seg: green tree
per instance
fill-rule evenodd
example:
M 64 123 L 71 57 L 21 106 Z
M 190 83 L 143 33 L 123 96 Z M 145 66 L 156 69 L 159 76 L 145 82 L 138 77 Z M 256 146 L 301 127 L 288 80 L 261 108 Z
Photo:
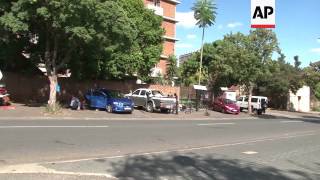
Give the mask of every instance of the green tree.
M 250 67 L 247 67 L 248 73 L 253 75 L 250 77 L 245 78 L 244 81 L 249 93 L 249 98 L 248 102 L 249 106 L 249 110 L 247 111 L 251 112 L 251 103 L 252 91 L 258 80 L 261 79 L 272 76 L 272 75 L 269 70 L 268 65 L 272 64 L 272 55 L 276 52 L 280 52 L 276 35 L 272 30 L 262 29 L 256 29 L 258 30 L 251 31 L 248 37 L 248 43 L 249 51 L 255 56 L 252 56 L 251 63 L 254 65 Z
M 199 61 L 197 61 L 197 53 L 194 53 L 188 60 L 184 62 L 180 68 L 181 75 L 181 79 L 182 83 L 186 86 L 190 86 L 192 84 L 196 83 L 197 79 L 197 74 L 199 66 Z
M 320 73 L 320 61 L 314 63 L 312 63 L 307 67 L 303 69 L 303 77 L 306 84 L 310 87 L 312 91 L 316 96 L 320 101 L 320 99 L 318 95 L 317 97 L 317 93 L 319 96 L 319 91 Z
M 225 39 L 223 40 L 218 40 L 210 44 L 205 45 L 204 48 L 204 66 L 207 66 L 208 70 L 208 85 L 213 92 L 215 96 L 219 95 L 220 89 L 220 87 L 228 87 L 234 84 L 238 84 L 234 80 L 233 67 L 234 69 L 233 61 L 235 57 L 237 57 L 236 53 L 230 43 L 230 41 L 226 41 Z
M 303 69 L 304 79 L 307 85 L 311 87 L 311 89 L 315 89 L 315 87 L 320 80 L 320 61 L 317 62 L 313 63 L 312 63 L 307 67 Z
M 294 67 L 297 69 L 299 69 L 301 64 L 301 61 L 299 60 L 299 56 L 294 56 Z
M 203 49 L 204 40 L 205 28 L 206 28 L 213 25 L 215 23 L 216 15 L 216 6 L 213 2 L 213 0 L 197 0 L 193 6 L 192 9 L 194 12 L 194 17 L 197 21 L 197 26 L 198 24 L 199 28 L 202 28 L 202 36 L 200 58 L 199 74 L 198 81 L 199 86 L 201 82 L 202 69 Z
M 320 82 L 316 84 L 315 89 L 315 95 L 318 100 L 320 100 Z
M 175 81 L 174 80 L 175 76 L 177 78 L 179 77 L 179 73 L 177 65 L 177 58 L 174 56 L 169 56 L 167 64 L 166 77 L 169 82 Z
M 142 1 L 128 0 L 101 1 L 97 0 L 79 0 L 75 1 L 71 0 L 19 0 L 7 3 L 2 2 L 0 12 L 0 30 L 9 34 L 9 41 L 18 41 L 22 46 L 16 54 L 21 54 L 20 49 L 25 53 L 30 54 L 29 60 L 34 64 L 43 63 L 46 65 L 47 74 L 50 84 L 50 95 L 48 103 L 51 108 L 55 109 L 56 99 L 56 86 L 58 82 L 57 75 L 60 71 L 70 67 L 74 76 L 81 78 L 119 78 L 137 73 L 139 77 L 148 77 L 151 67 L 158 61 L 162 50 L 162 39 L 163 29 L 160 28 L 161 22 L 161 17 L 157 16 L 150 10 L 145 9 Z M 8 38 L 2 36 L 1 40 Z M 9 44 L 5 42 L 5 46 Z
M 289 91 L 296 93 L 300 87 L 301 88 L 304 83 L 303 75 L 300 70 L 289 63 L 286 62 L 284 54 L 281 53 L 279 58 L 267 67 L 272 75 L 259 80 L 257 84 L 259 88 L 260 87 L 265 87 L 265 91 L 260 93 L 271 98 L 271 102 L 270 106 L 277 108 L 285 109 L 287 105 L 287 99 Z
M 224 39 L 228 45 L 227 48 L 230 55 L 229 57 L 233 59 L 232 67 L 233 71 L 233 78 L 240 84 L 245 86 L 249 95 L 248 106 L 248 111 L 251 112 L 252 110 L 251 103 L 251 99 L 254 87 L 256 87 L 258 81 L 261 79 L 272 76 L 267 65 L 272 64 L 272 56 L 274 52 L 279 52 L 278 44 L 276 36 L 271 30 L 262 29 L 258 29 L 250 32 L 247 36 L 240 33 L 227 35 Z

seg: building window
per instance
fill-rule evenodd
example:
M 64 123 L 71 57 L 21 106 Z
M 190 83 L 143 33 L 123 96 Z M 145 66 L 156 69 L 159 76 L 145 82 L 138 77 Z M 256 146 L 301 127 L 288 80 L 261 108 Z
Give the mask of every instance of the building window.
M 153 0 L 154 6 L 156 6 L 160 7 L 160 0 Z

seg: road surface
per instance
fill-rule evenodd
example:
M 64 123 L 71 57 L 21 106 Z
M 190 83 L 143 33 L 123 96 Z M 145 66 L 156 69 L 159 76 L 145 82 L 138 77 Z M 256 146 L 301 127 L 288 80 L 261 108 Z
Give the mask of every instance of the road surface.
M 116 121 L 96 120 L 0 120 L 0 179 L 130 179 L 239 179 L 320 179 L 320 120 L 301 118 L 299 119 L 264 119 L 194 120 L 183 121 L 165 120 L 127 120 Z

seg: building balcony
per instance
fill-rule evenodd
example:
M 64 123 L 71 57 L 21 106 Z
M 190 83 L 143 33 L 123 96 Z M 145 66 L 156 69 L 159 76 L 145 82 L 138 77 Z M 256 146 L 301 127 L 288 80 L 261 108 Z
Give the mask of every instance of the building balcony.
M 178 41 L 180 40 L 175 38 L 175 37 L 164 36 L 162 37 L 166 40 L 174 41 Z
M 158 6 L 155 6 L 151 4 L 148 4 L 147 7 L 148 9 L 153 10 L 156 15 L 163 16 L 163 8 Z
M 176 4 L 180 4 L 181 2 L 177 0 L 163 0 L 166 1 Z
M 169 21 L 174 22 L 172 23 L 176 23 L 179 21 L 177 19 L 165 16 L 163 16 L 163 19 Z
M 164 9 L 162 7 L 156 6 L 152 4 L 148 4 L 147 7 L 147 9 L 153 10 L 155 14 L 160 16 L 163 17 L 164 20 L 170 21 L 175 23 L 178 22 L 175 18 L 164 16 Z
M 168 56 L 163 54 L 162 53 L 160 57 L 163 59 L 168 59 L 170 57 Z

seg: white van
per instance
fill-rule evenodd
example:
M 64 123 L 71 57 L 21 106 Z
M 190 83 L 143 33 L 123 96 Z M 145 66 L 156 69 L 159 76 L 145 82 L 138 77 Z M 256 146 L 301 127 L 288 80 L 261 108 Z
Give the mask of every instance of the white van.
M 265 113 L 265 109 L 267 108 L 268 100 L 268 98 L 263 96 L 252 96 L 251 101 L 251 105 L 253 113 L 255 110 L 258 114 Z M 242 111 L 244 109 L 248 109 L 248 96 L 240 96 L 237 100 L 236 104 L 240 107 L 240 111 Z

